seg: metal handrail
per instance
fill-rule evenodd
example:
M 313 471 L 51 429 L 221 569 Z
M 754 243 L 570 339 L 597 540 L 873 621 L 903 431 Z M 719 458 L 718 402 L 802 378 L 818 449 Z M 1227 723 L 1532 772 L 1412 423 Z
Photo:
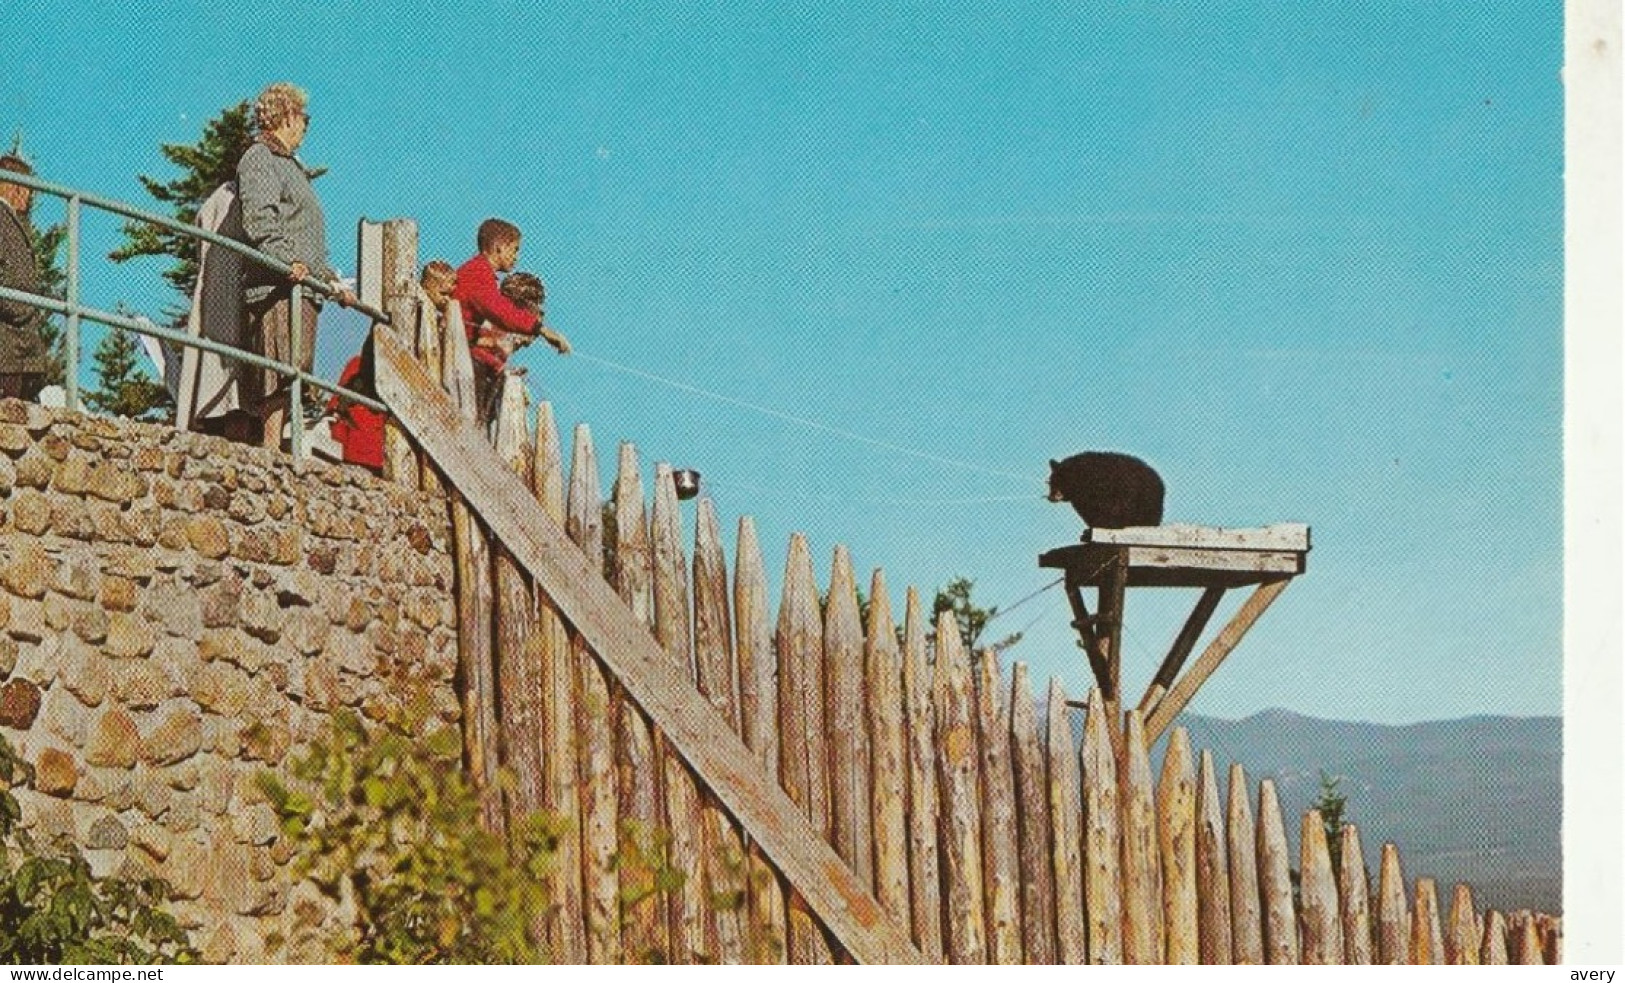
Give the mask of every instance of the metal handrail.
M 0 297 L 68 316 L 63 351 L 70 370 L 65 373 L 66 407 L 78 410 L 79 322 L 81 318 L 225 356 L 290 378 L 289 411 L 290 449 L 297 467 L 303 463 L 302 384 L 309 384 L 378 411 L 389 412 L 384 403 L 342 387 L 323 381 L 291 364 L 280 362 L 246 350 L 160 326 L 147 318 L 130 318 L 79 304 L 79 219 L 82 205 L 158 226 L 226 249 L 289 278 L 292 285 L 290 304 L 290 337 L 293 359 L 299 360 L 299 319 L 303 313 L 303 289 L 311 289 L 329 298 L 340 294 L 332 285 L 309 276 L 293 281 L 291 265 L 232 238 L 121 202 L 39 179 L 35 176 L 7 171 L 0 179 L 67 200 L 68 268 L 66 274 L 66 300 L 0 287 Z M 348 305 L 376 322 L 391 323 L 390 314 L 359 302 Z
M 130 317 L 75 304 L 81 317 L 95 322 L 144 334 L 175 343 L 189 345 L 260 368 L 277 370 L 286 375 L 297 376 L 302 382 L 343 397 L 377 411 L 388 412 L 388 407 L 381 402 L 259 354 L 202 337 L 195 337 L 164 326 L 143 317 Z M 0 300 L 18 301 L 56 313 L 68 314 L 71 305 L 57 298 L 0 287 Z

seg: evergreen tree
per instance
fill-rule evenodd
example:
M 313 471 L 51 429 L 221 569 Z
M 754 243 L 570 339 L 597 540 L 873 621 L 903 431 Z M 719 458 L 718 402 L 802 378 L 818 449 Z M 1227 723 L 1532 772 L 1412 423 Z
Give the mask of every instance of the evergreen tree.
M 85 395 L 85 402 L 90 409 L 101 413 L 142 420 L 161 420 L 173 413 L 174 405 L 166 386 L 146 376 L 140 364 L 145 356 L 135 335 L 125 329 L 114 327 L 99 343 L 93 355 L 98 387 Z
M 974 656 L 986 651 L 1002 651 L 1018 643 L 1023 635 L 1022 631 L 1014 633 L 989 646 L 977 647 L 985 626 L 999 614 L 997 606 L 984 608 L 976 604 L 972 596 L 974 580 L 957 576 L 935 594 L 932 609 L 932 624 L 944 611 L 952 613 L 965 646 Z
M 59 223 L 43 230 L 29 222 L 28 228 L 40 278 L 40 293 L 57 298 L 65 296 L 66 273 L 58 257 L 66 238 L 66 224 Z M 65 335 L 60 315 L 52 314 L 40 321 L 39 332 L 48 350 L 44 385 L 64 385 L 66 377 Z
M 159 151 L 165 159 L 182 170 L 180 176 L 168 182 L 138 174 L 139 181 L 156 200 L 167 206 L 171 216 L 181 223 L 194 224 L 203 203 L 221 184 L 234 180 L 238 161 L 254 138 L 250 103 L 245 101 L 222 110 L 219 115 L 205 123 L 200 140 L 194 144 L 162 144 Z M 123 225 L 124 243 L 109 255 L 116 263 L 139 257 L 166 256 L 173 258 L 173 264 L 162 275 L 183 297 L 183 306 L 166 312 L 178 323 L 183 321 L 198 275 L 198 240 L 171 230 L 130 219 Z

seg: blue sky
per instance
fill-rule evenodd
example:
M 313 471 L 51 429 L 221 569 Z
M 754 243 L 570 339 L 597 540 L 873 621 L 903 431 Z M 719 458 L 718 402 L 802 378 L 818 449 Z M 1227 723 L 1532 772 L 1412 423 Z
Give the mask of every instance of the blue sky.
M 335 263 L 352 271 L 356 220 L 411 215 L 421 222 L 423 258 L 467 259 L 479 220 L 501 214 L 527 230 L 520 266 L 547 279 L 550 316 L 582 353 L 727 398 L 707 398 L 578 357 L 522 356 L 563 422 L 591 424 L 607 489 L 618 441 L 637 443 L 650 481 L 656 459 L 701 469 L 730 535 L 738 514 L 754 516 L 776 582 L 791 532 L 809 535 L 825 583 L 834 545 L 849 546 L 860 573 L 884 567 L 897 611 L 908 583 L 929 594 L 958 573 L 974 577 L 981 602 L 1007 606 L 1053 580 L 1035 555 L 1076 538 L 1076 516 L 1041 499 L 1047 459 L 1091 448 L 1130 451 L 1154 463 L 1168 484 L 1167 520 L 1229 526 L 1307 521 L 1315 532 L 1308 573 L 1289 589 L 1191 706 L 1197 712 L 1238 717 L 1274 705 L 1309 714 L 1395 723 L 1485 713 L 1561 712 L 1562 512 L 1562 28 L 1560 4 L 1044 4 L 615 4 L 420 6 L 258 4 L 224 13 L 216 4 L 96 5 L 26 1 L 0 43 L 0 128 L 19 128 L 44 178 L 143 204 L 137 173 L 171 177 L 157 145 L 195 140 L 205 119 L 277 79 L 293 80 L 312 94 L 305 160 L 331 169 L 319 182 Z M 1057 588 L 997 620 L 989 631 L 1029 630 L 1010 655 L 1081 695 L 1089 678 Z M 1137 696 L 1195 596 L 1151 591 L 1129 594 L 1124 683 Z M 86 299 L 156 313 L 168 302 L 154 270 L 91 264 Z M 358 344 L 355 324 L 326 322 L 322 363 L 331 373 Z M 89 220 L 86 256 L 106 255 L 116 223 Z M 850 439 L 741 406 L 761 406 L 912 453 Z

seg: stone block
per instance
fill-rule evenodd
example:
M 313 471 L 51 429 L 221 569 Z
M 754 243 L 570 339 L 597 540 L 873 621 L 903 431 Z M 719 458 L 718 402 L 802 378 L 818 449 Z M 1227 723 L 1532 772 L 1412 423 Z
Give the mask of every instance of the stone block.
M 251 694 L 251 680 L 247 673 L 231 662 L 219 660 L 196 665 L 189 672 L 189 693 L 201 708 L 209 712 L 233 717 L 243 713 Z
M 129 842 L 128 831 L 115 815 L 104 814 L 92 823 L 86 836 L 84 845 L 91 850 L 123 850 Z
M 123 576 L 110 574 L 104 578 L 100 591 L 99 602 L 103 608 L 111 612 L 133 612 L 136 602 L 137 586 L 134 581 Z
M 144 619 L 132 614 L 114 611 L 109 617 L 107 637 L 102 649 L 109 657 L 121 659 L 144 658 L 150 654 L 157 640 L 154 631 Z
M 231 538 L 224 523 L 215 516 L 206 514 L 196 516 L 189 521 L 187 527 L 188 539 L 194 549 L 202 555 L 211 559 L 221 559 L 232 552 Z
M 55 474 L 56 466 L 55 462 L 37 448 L 25 453 L 15 464 L 14 486 L 21 488 L 33 488 L 42 490 L 49 487 Z
M 83 769 L 76 796 L 85 801 L 98 802 L 115 812 L 122 812 L 133 808 L 135 802 L 132 772 L 113 768 L 91 766 Z
M 109 627 L 109 617 L 104 609 L 94 604 L 86 604 L 77 609 L 72 624 L 74 634 L 83 641 L 92 645 L 101 645 L 107 638 Z
M 9 608 L 10 612 L 6 632 L 18 642 L 30 645 L 39 645 L 51 634 L 46 623 L 43 603 L 36 600 L 16 599 L 10 601 Z
M 108 662 L 97 649 L 92 648 L 74 638 L 65 638 L 62 645 L 62 660 L 58 678 L 60 686 L 70 693 L 82 704 L 89 707 L 99 706 L 105 698 L 111 686 L 111 675 Z
M 7 423 L 0 423 L 0 452 L 11 457 L 17 457 L 33 446 L 34 441 L 25 428 L 15 424 Z
M 66 599 L 59 595 L 52 593 L 46 596 L 42 603 L 42 611 L 46 626 L 52 633 L 60 633 L 68 629 L 72 622 L 72 614 Z
M 190 792 L 197 789 L 201 781 L 200 761 L 205 760 L 204 756 L 194 756 L 182 763 L 163 769 L 163 777 L 167 784 L 177 792 Z M 199 739 L 201 744 L 201 717 L 199 727 Z
M 16 486 L 16 467 L 10 459 L 5 457 L 0 457 L 0 493 L 10 494 Z
M 133 541 L 125 524 L 123 515 L 118 507 L 102 503 L 92 503 L 86 507 L 94 532 L 94 540 L 101 543 L 129 543 Z
M 322 651 L 326 645 L 331 629 L 329 622 L 322 614 L 311 608 L 299 608 L 290 613 L 285 623 L 284 634 L 288 643 L 301 653 L 311 655 Z
M 83 747 L 87 739 L 91 711 L 76 698 L 64 684 L 51 687 L 44 695 L 38 722 L 46 732 L 59 738 L 74 747 Z
M 237 842 L 261 847 L 276 839 L 278 832 L 278 819 L 269 804 L 262 802 L 234 812 L 232 819 L 232 827 L 233 837 Z
M 278 722 L 261 720 L 251 723 L 241 732 L 242 756 L 247 760 L 264 762 L 273 765 L 279 764 L 287 753 L 291 744 L 291 732 L 286 725 Z
M 162 471 L 164 464 L 164 452 L 159 448 L 148 444 L 136 448 L 131 460 L 131 464 L 136 470 L 144 472 L 157 472 Z
M 261 496 L 245 493 L 240 493 L 231 497 L 229 505 L 226 509 L 227 514 L 234 520 L 245 525 L 254 525 L 264 520 L 267 515 L 265 504 Z
M 204 591 L 201 600 L 201 615 L 204 628 L 214 629 L 234 627 L 237 623 L 241 604 L 241 583 L 234 578 L 226 578 Z
M 52 514 L 52 507 L 48 498 L 37 491 L 27 490 L 16 493 L 12 501 L 12 522 L 17 531 L 24 534 L 37 536 L 45 534 L 51 528 Z
M 38 543 L 24 543 L 10 563 L 0 570 L 0 587 L 19 598 L 42 599 L 56 575 L 56 564 Z
M 150 765 L 159 766 L 176 764 L 186 760 L 197 754 L 202 745 L 202 716 L 195 711 L 178 707 L 169 711 L 158 724 L 144 737 L 142 757 Z
M 104 501 L 122 505 L 131 503 L 145 496 L 148 492 L 147 481 L 141 474 L 128 468 L 104 461 L 93 468 L 86 488 L 91 495 Z
M 52 485 L 58 492 L 68 495 L 81 496 L 85 494 L 90 482 L 91 468 L 88 462 L 81 458 L 66 458 L 66 450 L 62 457 L 58 457 L 46 443 L 42 442 L 41 446 L 45 449 L 47 454 L 59 462 Z
M 0 680 L 5 680 L 15 671 L 19 654 L 19 648 L 18 643 L 7 635 L 0 634 Z
M 150 547 L 158 542 L 162 525 L 163 513 L 157 506 L 148 505 L 134 507 L 123 513 L 122 518 L 123 526 L 127 536 L 137 546 Z M 175 549 L 185 549 L 183 545 L 179 547 L 165 547 Z
M 194 640 L 200 638 L 204 629 L 203 604 L 198 592 L 179 582 L 167 582 L 160 584 L 155 583 L 148 591 L 141 604 L 142 611 L 150 621 L 160 624 L 165 632 L 171 635 Z
M 129 769 L 135 765 L 142 745 L 139 730 L 129 715 L 119 708 L 111 708 L 102 712 L 91 730 L 85 758 L 88 764 L 112 768 Z
M 14 678 L 0 685 L 0 726 L 24 731 L 31 727 L 40 709 L 42 697 L 39 687 L 27 679 Z
M 246 592 L 241 601 L 240 620 L 242 629 L 251 636 L 272 645 L 280 640 L 287 614 L 276 602 L 274 597 L 262 591 Z
M 159 824 L 153 823 L 136 823 L 128 831 L 130 844 L 155 862 L 162 863 L 173 853 L 174 835 Z
M 88 601 L 95 599 L 100 589 L 102 578 L 97 559 L 93 553 L 83 550 L 74 550 L 63 557 L 52 586 L 55 591 L 71 599 Z
M 206 837 L 194 831 L 185 835 L 173 836 L 170 853 L 162 868 L 163 874 L 171 886 L 174 896 L 183 900 L 192 900 L 201 897 L 213 873 L 212 851 Z
M 70 498 L 59 498 L 53 503 L 52 526 L 57 535 L 67 538 L 88 542 L 95 542 L 99 539 L 98 529 L 90 510 L 81 500 Z
M 128 578 L 140 584 L 147 584 L 156 573 L 156 561 L 149 550 L 126 547 L 120 547 L 111 551 L 109 559 L 103 569 L 104 573 Z
M 79 779 L 77 763 L 71 754 L 57 748 L 48 747 L 41 751 L 35 763 L 34 789 L 42 794 L 63 798 L 72 796 Z
M 161 518 L 157 534 L 157 543 L 167 549 L 175 551 L 184 551 L 189 549 L 190 542 L 187 530 L 187 521 L 179 516 L 166 514 Z
M 170 809 L 176 797 L 176 793 L 163 780 L 161 775 L 150 770 L 142 770 L 136 774 L 133 780 L 133 789 L 136 808 L 150 819 L 156 821 L 162 818 Z

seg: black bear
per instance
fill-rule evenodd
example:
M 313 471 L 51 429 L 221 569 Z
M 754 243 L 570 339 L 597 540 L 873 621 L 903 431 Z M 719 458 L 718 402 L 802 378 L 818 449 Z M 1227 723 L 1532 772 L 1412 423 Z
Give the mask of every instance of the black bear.
M 1134 526 L 1154 526 L 1161 524 L 1165 487 L 1157 473 L 1142 460 L 1128 455 L 1110 452 L 1083 452 L 1060 461 L 1050 460 L 1049 501 L 1068 501 L 1088 527 L 1113 529 Z

